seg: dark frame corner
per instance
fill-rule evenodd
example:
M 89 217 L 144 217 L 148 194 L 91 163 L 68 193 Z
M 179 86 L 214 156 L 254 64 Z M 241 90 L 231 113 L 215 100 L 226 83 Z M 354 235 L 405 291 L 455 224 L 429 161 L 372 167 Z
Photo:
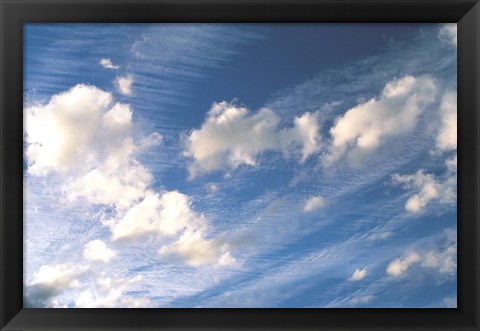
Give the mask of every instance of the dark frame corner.
M 480 197 L 480 143 L 480 3 L 476 0 L 264 0 L 249 1 L 229 0 L 118 0 L 0 0 L 0 27 L 1 31 L 0 68 L 0 250 L 0 330 L 28 330 L 151 329 L 167 330 L 194 329 L 321 330 L 366 330 L 370 329 L 383 330 L 480 330 L 480 279 L 479 275 L 480 247 L 479 205 Z M 458 233 L 460 238 L 458 248 L 458 296 L 459 308 L 454 309 L 198 309 L 41 309 L 23 309 L 23 176 L 22 172 L 23 154 L 22 92 L 23 72 L 23 24 L 38 22 L 180 22 L 459 22 L 458 54 L 459 160 L 458 185 Z

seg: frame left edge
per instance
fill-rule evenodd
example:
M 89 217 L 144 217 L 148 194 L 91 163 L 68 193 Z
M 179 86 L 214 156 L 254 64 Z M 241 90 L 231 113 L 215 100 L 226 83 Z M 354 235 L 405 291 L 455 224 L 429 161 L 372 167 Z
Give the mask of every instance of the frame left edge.
M 9 0 L 0 0 L 0 34 L 1 38 L 0 53 L 0 70 L 1 74 L 0 87 L 0 123 L 1 127 L 0 140 L 0 230 L 1 236 L 0 251 L 0 267 L 1 271 L 0 286 L 0 330 L 4 328 L 23 308 L 23 247 L 21 235 L 23 228 L 23 177 L 22 172 L 23 156 L 22 140 L 23 130 L 22 114 L 14 109 L 22 109 L 23 71 L 18 72 L 23 60 L 23 27 L 20 16 L 21 10 L 19 4 Z

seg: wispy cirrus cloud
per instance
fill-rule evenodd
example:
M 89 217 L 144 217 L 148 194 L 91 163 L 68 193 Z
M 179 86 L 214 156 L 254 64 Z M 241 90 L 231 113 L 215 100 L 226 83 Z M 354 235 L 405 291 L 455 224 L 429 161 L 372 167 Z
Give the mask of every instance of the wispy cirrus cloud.
M 357 268 L 353 273 L 349 279 L 349 280 L 354 281 L 359 281 L 363 279 L 367 274 L 367 267 L 360 269 Z

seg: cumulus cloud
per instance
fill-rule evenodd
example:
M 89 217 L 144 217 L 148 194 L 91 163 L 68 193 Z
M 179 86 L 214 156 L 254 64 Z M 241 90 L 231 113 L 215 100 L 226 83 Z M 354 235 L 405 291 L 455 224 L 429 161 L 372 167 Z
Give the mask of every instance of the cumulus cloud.
M 39 176 L 54 172 L 64 175 L 62 190 L 66 201 L 72 203 L 81 199 L 91 204 L 106 205 L 114 208 L 115 212 L 111 220 L 103 222 L 111 230 L 112 240 L 127 239 L 135 240 L 145 235 L 154 235 L 159 238 L 166 238 L 173 243 L 159 255 L 171 255 L 178 251 L 179 260 L 188 264 L 197 265 L 209 262 L 221 265 L 229 265 L 234 261 L 227 249 L 228 245 L 217 240 L 207 239 L 209 231 L 207 221 L 204 216 L 193 211 L 190 205 L 189 197 L 176 191 L 158 193 L 150 188 L 153 178 L 152 174 L 136 158 L 136 154 L 162 142 L 162 136 L 157 132 L 134 141 L 133 135 L 132 111 L 129 105 L 114 102 L 111 94 L 92 86 L 78 85 L 67 91 L 54 96 L 47 105 L 27 108 L 25 137 L 28 144 L 27 151 L 28 169 L 29 173 Z M 104 242 L 95 239 L 84 247 L 84 257 L 89 260 L 107 262 L 115 256 L 115 252 L 105 246 Z
M 440 184 L 435 179 L 433 175 L 424 173 L 423 170 L 419 170 L 416 174 L 406 175 L 393 174 L 392 179 L 395 184 L 401 185 L 405 188 L 419 191 L 410 197 L 405 204 L 405 209 L 412 213 L 420 213 L 430 201 L 437 199 L 440 195 Z
M 120 93 L 125 96 L 131 96 L 132 94 L 132 85 L 134 80 L 132 75 L 128 75 L 124 77 L 118 76 L 117 76 L 115 80 L 115 85 Z
M 446 152 L 458 149 L 457 148 L 457 93 L 453 91 L 447 91 L 443 96 L 439 111 L 440 111 L 440 118 L 441 122 L 436 139 L 436 152 Z
M 162 237 L 176 235 L 186 228 L 194 230 L 202 229 L 206 227 L 206 220 L 203 215 L 196 214 L 190 207 L 190 202 L 187 196 L 176 191 L 169 191 L 161 194 L 157 193 L 153 193 L 149 194 L 140 202 L 127 211 L 119 220 L 110 220 L 105 223 L 110 227 L 112 234 L 112 240 L 129 239 L 139 237 L 150 234 L 155 234 Z
M 132 278 L 123 278 L 115 279 L 104 274 L 102 276 L 96 279 L 95 287 L 81 292 L 77 299 L 75 301 L 75 308 L 142 308 L 149 307 L 151 304 L 149 299 L 142 297 L 133 297 L 125 294 L 125 292 L 135 285 L 142 281 L 142 277 L 139 275 Z
M 398 258 L 389 263 L 387 267 L 387 272 L 390 276 L 397 277 L 401 276 L 403 274 L 409 269 L 411 265 L 420 261 L 420 257 L 417 252 L 412 252 L 401 258 Z
M 457 23 L 449 23 L 447 24 L 443 24 L 440 28 L 438 33 L 439 39 L 447 42 L 456 47 L 457 47 Z
M 65 92 L 53 96 L 48 104 L 41 106 L 26 107 L 25 136 L 28 145 L 26 152 L 29 173 L 36 175 L 46 175 L 49 171 L 66 172 L 76 167 L 80 164 L 84 165 L 101 156 L 101 150 L 115 150 L 118 145 L 108 140 L 112 133 L 106 125 L 104 117 L 107 112 L 124 114 L 120 117 L 124 119 L 130 115 L 129 106 L 121 104 L 116 104 L 112 107 L 112 95 L 95 87 L 80 84 Z M 124 120 L 115 131 L 118 135 L 117 140 L 124 138 L 129 129 L 129 125 Z
M 217 239 L 215 240 L 209 240 L 205 238 L 205 234 L 200 230 L 195 231 L 185 231 L 177 242 L 160 248 L 159 254 L 162 258 L 171 259 L 179 258 L 189 265 L 193 266 L 197 266 L 209 264 L 217 264 L 221 266 L 230 266 L 235 265 L 236 260 L 231 256 L 228 250 L 229 246 L 225 243 L 223 243 Z
M 367 269 L 366 267 L 362 269 L 356 269 L 349 279 L 351 281 L 359 281 L 363 279 L 367 274 Z
M 113 250 L 107 247 L 105 243 L 101 240 L 94 240 L 87 243 L 84 247 L 83 254 L 84 258 L 88 260 L 102 262 L 107 263 L 116 256 L 116 252 Z
M 427 174 L 423 169 L 418 170 L 415 174 L 404 175 L 396 174 L 392 176 L 393 183 L 416 192 L 407 201 L 404 208 L 411 213 L 418 213 L 424 210 L 428 203 L 435 200 L 445 204 L 452 204 L 456 202 L 457 196 L 457 153 L 453 156 L 445 161 L 446 171 L 442 178 L 437 178 L 431 174 Z M 439 109 L 439 123 L 435 143 L 435 147 L 432 154 L 439 155 L 457 150 L 457 93 L 454 91 L 446 91 L 443 95 Z
M 456 154 L 445 162 L 447 169 L 446 174 L 444 179 L 438 179 L 431 174 L 426 174 L 424 170 L 422 169 L 413 174 L 408 175 L 392 174 L 392 180 L 395 185 L 399 185 L 406 189 L 417 192 L 410 196 L 405 204 L 405 209 L 409 212 L 414 213 L 418 213 L 422 212 L 430 201 L 437 201 L 443 204 L 452 204 L 456 203 L 457 195 L 457 156 Z
M 345 156 L 350 165 L 357 166 L 363 164 L 368 157 L 390 139 L 404 135 L 410 132 L 416 127 L 419 117 L 431 103 L 435 100 L 436 88 L 432 79 L 426 76 L 414 77 L 409 75 L 399 79 L 395 79 L 387 83 L 380 96 L 358 105 L 348 111 L 337 119 L 334 126 L 329 130 L 332 138 L 328 153 L 323 157 L 324 166 L 330 166 Z
M 150 173 L 134 157 L 136 153 L 161 142 L 161 134 L 154 133 L 136 142 L 132 136 L 132 108 L 126 104 L 113 102 L 112 95 L 93 86 L 79 84 L 67 91 L 53 96 L 46 105 L 35 106 L 26 108 L 25 139 L 27 143 L 26 154 L 29 173 L 36 176 L 44 176 L 51 172 L 68 175 L 63 190 L 68 201 L 72 202 L 80 198 L 84 198 L 91 203 L 111 205 L 120 208 L 126 208 L 143 196 L 146 188 L 153 179 Z
M 77 278 L 90 268 L 89 267 L 80 265 L 70 264 L 65 264 L 45 265 L 41 266 L 38 272 L 34 273 L 32 282 L 26 284 L 25 299 L 25 305 L 32 308 L 35 307 L 40 308 L 56 306 L 57 305 L 54 297 L 60 294 L 66 289 L 78 287 L 81 285 Z
M 305 213 L 309 213 L 319 209 L 325 206 L 326 204 L 325 200 L 323 197 L 319 196 L 314 196 L 312 197 L 311 197 L 306 201 L 304 205 L 303 210 Z
M 118 220 L 107 221 L 106 225 L 110 227 L 112 234 L 112 240 L 135 239 L 149 235 L 153 235 L 158 238 L 179 238 L 174 243 L 162 246 L 159 250 L 159 254 L 162 259 L 179 260 L 189 265 L 196 266 L 205 264 L 232 265 L 235 260 L 230 256 L 228 244 L 217 239 L 207 240 L 208 226 L 206 218 L 192 210 L 190 200 L 187 196 L 176 191 L 171 191 L 160 194 L 150 194 L 142 201 L 129 210 Z
M 225 102 L 213 104 L 201 128 L 190 132 L 187 138 L 184 155 L 193 159 L 189 168 L 190 174 L 193 177 L 199 174 L 226 169 L 234 169 L 242 165 L 253 166 L 257 164 L 256 156 L 266 151 L 281 151 L 286 157 L 293 156 L 297 157 L 300 162 L 304 162 L 311 155 L 317 152 L 319 147 L 318 124 L 318 114 L 306 113 L 294 119 L 293 127 L 280 129 L 278 126 L 280 122 L 280 117 L 269 109 L 265 108 L 253 113 L 245 107 L 241 107 Z
M 401 258 L 398 258 L 389 263 L 386 270 L 388 275 L 395 277 L 402 276 L 412 265 L 416 264 L 423 268 L 434 270 L 439 274 L 448 275 L 456 275 L 457 269 L 457 232 L 454 230 L 448 229 L 444 231 L 445 238 L 441 245 L 436 248 L 421 253 L 415 252 L 411 252 Z
M 101 65 L 105 68 L 110 69 L 118 69 L 121 67 L 118 65 L 114 65 L 111 60 L 112 59 L 106 58 L 102 58 L 99 63 Z

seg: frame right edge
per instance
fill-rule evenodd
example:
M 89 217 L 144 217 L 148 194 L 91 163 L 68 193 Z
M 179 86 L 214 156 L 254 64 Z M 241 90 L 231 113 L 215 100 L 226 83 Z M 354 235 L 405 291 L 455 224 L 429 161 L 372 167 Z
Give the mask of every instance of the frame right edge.
M 461 87 L 458 91 L 458 119 L 458 156 L 459 160 L 458 183 L 458 192 L 461 199 L 458 199 L 458 234 L 459 238 L 458 247 L 458 307 L 465 319 L 466 323 L 476 330 L 480 330 L 479 316 L 480 284 L 479 264 L 480 240 L 480 215 L 479 211 L 480 199 L 480 94 L 480 3 L 478 2 L 458 22 L 459 37 L 458 42 L 458 76 Z

